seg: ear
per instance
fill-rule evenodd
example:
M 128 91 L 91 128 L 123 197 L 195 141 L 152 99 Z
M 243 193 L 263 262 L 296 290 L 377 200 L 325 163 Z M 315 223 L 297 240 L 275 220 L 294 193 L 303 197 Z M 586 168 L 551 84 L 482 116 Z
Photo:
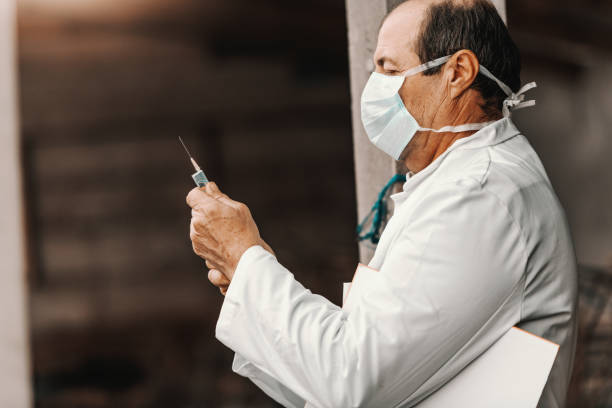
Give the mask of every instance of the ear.
M 449 76 L 450 78 L 449 87 L 450 96 L 453 100 L 459 96 L 472 85 L 479 71 L 479 62 L 476 56 L 472 51 L 463 49 L 457 52 L 453 55 L 446 65 L 446 69 L 450 71 Z

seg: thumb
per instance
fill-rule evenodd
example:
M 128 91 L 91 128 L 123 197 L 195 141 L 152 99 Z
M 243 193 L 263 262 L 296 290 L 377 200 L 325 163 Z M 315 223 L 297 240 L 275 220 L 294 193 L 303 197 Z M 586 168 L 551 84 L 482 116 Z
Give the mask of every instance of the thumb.
M 230 280 L 219 270 L 215 269 L 211 269 L 208 273 L 208 278 L 210 282 L 214 285 L 218 287 L 224 286 L 228 286 L 230 284 Z
M 227 205 L 236 208 L 239 203 L 233 200 L 228 196 L 220 191 L 217 185 L 213 182 L 206 183 L 205 189 L 206 193 L 213 197 L 215 199 Z
M 215 182 L 211 181 L 205 185 L 206 192 L 214 196 L 218 195 L 223 194 L 218 187 Z
M 224 198 L 229 199 L 229 197 L 220 191 L 216 183 L 212 182 L 208 182 L 204 187 L 207 194 L 208 194 L 216 199 L 219 199 Z

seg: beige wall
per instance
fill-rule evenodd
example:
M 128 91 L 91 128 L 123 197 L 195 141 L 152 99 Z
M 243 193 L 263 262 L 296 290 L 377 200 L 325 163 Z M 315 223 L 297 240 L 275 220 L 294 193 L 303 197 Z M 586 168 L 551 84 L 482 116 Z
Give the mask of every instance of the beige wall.
M 1 0 L 0 6 L 0 190 L 0 272 L 0 385 L 0 406 L 4 408 L 21 408 L 30 406 L 30 393 L 27 331 L 23 239 L 23 226 L 21 194 L 18 133 L 15 84 L 15 4 L 13 0 Z

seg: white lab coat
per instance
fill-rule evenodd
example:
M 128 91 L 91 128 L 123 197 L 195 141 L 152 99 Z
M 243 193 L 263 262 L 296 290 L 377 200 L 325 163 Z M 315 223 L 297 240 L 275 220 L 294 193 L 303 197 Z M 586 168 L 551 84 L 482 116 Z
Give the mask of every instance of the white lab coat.
M 278 402 L 288 407 L 336 407 L 411 407 L 437 390 L 515 325 L 560 345 L 560 350 L 540 402 L 540 407 L 563 407 L 572 367 L 576 332 L 576 263 L 566 218 L 537 155 L 509 118 L 504 118 L 455 143 L 425 169 L 409 178 L 400 193 L 391 195 L 396 207 L 368 266 L 381 272 L 360 291 L 349 312 L 304 288 L 276 258 L 259 246 L 250 247 L 242 256 L 225 297 L 216 328 L 216 338 L 236 352 L 232 370 L 247 377 Z

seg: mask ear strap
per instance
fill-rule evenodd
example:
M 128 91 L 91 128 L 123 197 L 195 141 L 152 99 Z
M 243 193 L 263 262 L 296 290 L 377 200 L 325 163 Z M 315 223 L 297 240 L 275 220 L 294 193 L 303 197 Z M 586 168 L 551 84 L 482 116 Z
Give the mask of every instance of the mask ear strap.
M 498 79 L 485 67 L 481 65 L 480 65 L 479 69 L 481 73 L 494 81 L 503 91 L 507 96 L 512 96 L 513 92 L 507 85 Z
M 413 75 L 441 65 L 445 63 L 450 59 L 451 55 L 446 55 L 448 56 L 441 57 L 420 65 L 416 67 L 410 69 L 406 71 L 401 75 L 405 77 Z

